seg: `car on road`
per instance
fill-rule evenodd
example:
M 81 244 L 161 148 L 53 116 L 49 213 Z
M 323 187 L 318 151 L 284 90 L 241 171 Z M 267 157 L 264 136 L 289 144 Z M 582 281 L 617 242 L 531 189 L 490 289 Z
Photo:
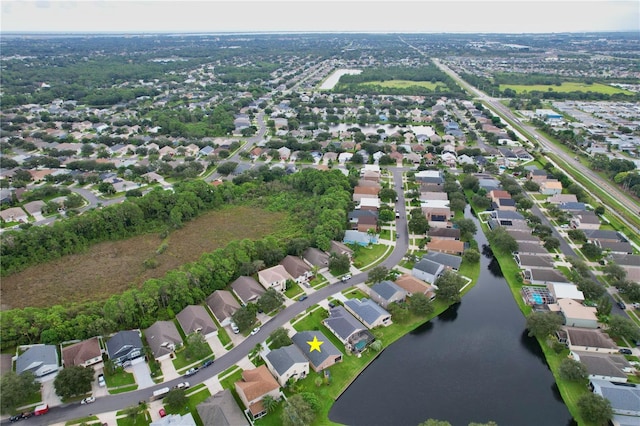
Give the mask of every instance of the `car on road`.
M 352 278 L 351 274 L 347 274 L 342 277 L 341 276 L 341 281 L 344 282 L 345 282 L 350 279 Z
M 92 397 L 88 397 L 81 400 L 81 404 L 83 405 L 88 404 L 95 402 L 95 397 L 91 396 Z
M 104 379 L 104 374 L 99 374 L 98 377 L 98 384 L 100 387 L 104 387 L 106 386 L 105 377 Z
M 251 335 L 253 335 L 257 334 L 260 330 L 260 326 L 257 327 L 256 327 L 251 331 Z
M 214 362 L 214 360 L 209 360 L 205 361 L 202 365 L 201 368 L 206 368 L 213 364 Z
M 184 382 L 179 383 L 174 387 L 177 389 L 188 389 L 190 387 L 190 383 L 186 381 Z
M 622 349 L 619 349 L 619 353 L 627 355 L 632 355 L 632 353 L 631 349 L 624 348 L 620 348 Z
M 24 414 L 19 414 L 17 415 L 11 416 L 9 419 L 10 422 L 16 422 L 27 418 L 29 417 L 25 417 Z
M 301 296 L 297 299 L 300 301 L 303 301 L 307 299 L 308 296 L 306 294 Z
M 626 305 L 621 301 L 618 301 L 617 304 L 619 308 L 624 310 L 626 309 Z
M 196 368 L 195 367 L 187 370 L 184 375 L 185 377 L 189 377 L 192 376 L 198 372 L 198 368 Z

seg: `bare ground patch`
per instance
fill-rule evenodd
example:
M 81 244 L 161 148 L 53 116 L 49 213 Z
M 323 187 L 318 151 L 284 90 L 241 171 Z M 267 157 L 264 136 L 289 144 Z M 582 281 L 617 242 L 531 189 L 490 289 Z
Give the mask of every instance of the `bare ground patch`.
M 1 279 L 0 285 L 1 305 L 2 310 L 31 306 L 40 307 L 95 300 L 105 300 L 113 294 L 120 293 L 131 287 L 140 286 L 146 279 L 163 277 L 166 272 L 198 259 L 203 254 L 224 246 L 233 240 L 246 238 L 257 240 L 267 235 L 285 231 L 288 222 L 286 213 L 276 213 L 243 206 L 234 206 L 218 211 L 209 212 L 173 232 L 163 241 L 158 233 L 142 235 L 121 241 L 101 243 L 93 246 L 84 253 L 70 255 L 42 265 L 37 265 L 26 270 Z M 154 269 L 146 269 L 142 263 L 149 258 L 156 258 L 160 264 Z M 169 247 L 159 256 L 156 251 L 164 241 Z

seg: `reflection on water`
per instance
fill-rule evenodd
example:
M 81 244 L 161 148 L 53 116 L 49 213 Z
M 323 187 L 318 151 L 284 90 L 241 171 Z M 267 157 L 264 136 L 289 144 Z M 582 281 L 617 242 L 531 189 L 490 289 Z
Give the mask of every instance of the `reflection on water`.
M 460 302 L 461 303 L 456 303 L 451 306 L 439 315 L 438 314 L 438 319 L 442 321 L 453 321 L 457 318 L 458 314 L 458 310 L 462 303 Z
M 427 322 L 414 329 L 414 330 L 409 333 L 412 335 L 420 335 L 425 334 L 429 332 L 433 329 L 433 322 Z
M 486 244 L 483 244 L 482 247 L 482 253 L 485 257 L 489 258 L 493 258 L 494 257 L 493 252 L 490 246 Z
M 491 273 L 494 277 L 503 277 L 503 274 L 501 270 L 500 266 L 498 262 L 494 257 L 489 264 L 487 268 Z

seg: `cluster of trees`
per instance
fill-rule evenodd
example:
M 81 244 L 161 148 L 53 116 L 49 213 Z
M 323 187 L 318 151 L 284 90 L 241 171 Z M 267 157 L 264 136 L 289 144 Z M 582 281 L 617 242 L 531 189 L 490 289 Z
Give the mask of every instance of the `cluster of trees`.
M 606 154 L 595 154 L 590 163 L 591 167 L 596 170 L 606 172 L 609 178 L 626 190 L 630 191 L 637 196 L 640 197 L 640 176 L 635 165 L 631 160 L 621 159 L 610 159 Z
M 149 118 L 155 125 L 160 127 L 159 133 L 175 137 L 198 138 L 228 135 L 232 133 L 235 128 L 234 121 L 234 114 L 238 112 L 234 105 L 222 103 L 209 110 L 196 109 L 190 112 L 188 109 L 175 109 L 171 108 L 153 110 L 149 115 Z
M 176 191 L 154 191 L 131 202 L 122 203 L 115 209 L 107 208 L 64 221 L 51 228 L 34 227 L 23 231 L 2 234 L 13 238 L 3 240 L 3 269 L 10 260 L 13 271 L 20 269 L 20 260 L 25 254 L 17 249 L 18 244 L 27 253 L 36 253 L 38 261 L 44 261 L 46 254 L 37 244 L 44 244 L 56 253 L 57 257 L 67 254 L 63 249 L 79 248 L 100 240 L 128 237 L 143 229 L 147 220 L 163 226 L 194 217 L 198 213 L 242 197 L 255 199 L 268 204 L 267 208 L 289 211 L 301 225 L 303 235 L 280 240 L 272 236 L 255 241 L 248 239 L 230 242 L 226 247 L 202 255 L 198 260 L 171 271 L 161 278 L 147 280 L 140 288 L 133 288 L 121 294 L 113 295 L 107 301 L 82 303 L 64 307 L 14 309 L 0 313 L 3 326 L 0 335 L 3 348 L 39 342 L 53 344 L 72 339 L 83 339 L 125 329 L 146 328 L 159 319 L 171 319 L 187 305 L 200 303 L 215 290 L 223 289 L 239 276 L 255 274 L 261 268 L 274 266 L 289 253 L 298 255 L 311 244 L 326 251 L 332 238 L 342 238 L 346 222 L 347 208 L 350 202 L 349 179 L 338 171 L 324 172 L 308 168 L 301 172 L 267 184 L 246 183 L 240 187 L 230 184 L 213 187 L 201 181 L 187 182 L 176 185 Z M 266 299 L 260 303 L 267 309 L 274 304 Z M 67 235 L 76 237 L 58 241 L 54 237 Z

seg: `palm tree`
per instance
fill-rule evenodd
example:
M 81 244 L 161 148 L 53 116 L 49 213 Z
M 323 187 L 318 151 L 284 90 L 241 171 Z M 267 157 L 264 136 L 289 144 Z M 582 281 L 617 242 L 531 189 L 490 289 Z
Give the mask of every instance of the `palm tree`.
M 275 399 L 272 395 L 265 395 L 262 400 L 263 405 L 267 412 L 273 412 L 277 406 L 279 402 L 279 401 Z

